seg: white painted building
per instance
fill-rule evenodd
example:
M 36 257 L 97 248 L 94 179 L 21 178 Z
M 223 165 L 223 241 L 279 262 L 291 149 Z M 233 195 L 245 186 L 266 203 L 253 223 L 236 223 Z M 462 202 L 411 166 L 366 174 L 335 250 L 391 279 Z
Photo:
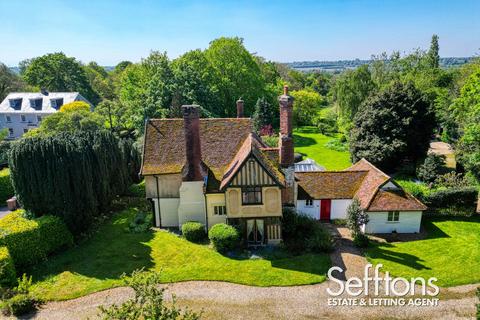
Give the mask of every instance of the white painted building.
M 9 132 L 8 139 L 14 139 L 19 138 L 25 133 L 32 129 L 36 128 L 45 117 L 58 111 L 62 105 L 76 101 L 83 101 L 90 104 L 84 97 L 77 92 L 48 92 L 31 93 L 22 92 L 14 93 L 10 93 L 0 104 L 0 129 L 7 128 Z
M 344 171 L 318 171 L 296 172 L 297 186 L 297 195 L 296 207 L 298 212 L 319 220 L 328 221 L 347 218 L 347 209 L 355 197 L 359 200 L 362 208 L 368 212 L 370 220 L 367 225 L 362 226 L 362 231 L 366 233 L 416 233 L 420 231 L 422 213 L 426 208 L 422 203 L 406 192 L 389 177 L 364 159 L 363 159 Z

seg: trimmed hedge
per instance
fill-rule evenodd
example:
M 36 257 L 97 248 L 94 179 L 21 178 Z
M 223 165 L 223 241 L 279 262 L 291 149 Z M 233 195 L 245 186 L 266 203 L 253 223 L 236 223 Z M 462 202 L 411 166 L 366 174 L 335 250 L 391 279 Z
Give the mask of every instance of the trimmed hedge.
M 194 242 L 199 242 L 203 241 L 206 237 L 205 226 L 202 224 L 198 222 L 187 222 L 182 225 L 182 233 L 185 238 L 189 241 Z
M 208 236 L 215 249 L 220 252 L 225 252 L 234 249 L 239 243 L 239 234 L 237 229 L 231 226 L 221 223 L 213 226 L 209 231 Z
M 6 204 L 6 200 L 7 200 L 12 197 L 15 193 L 13 187 L 10 177 L 10 172 L 8 168 L 5 168 L 0 171 L 0 205 L 5 206 Z
M 22 267 L 33 264 L 46 258 L 48 254 L 52 253 L 65 246 L 71 245 L 74 238 L 60 218 L 51 216 L 45 216 L 38 219 L 29 220 L 24 217 L 21 210 L 17 210 L 0 219 L 0 244 L 7 247 L 16 267 Z
M 457 216 L 464 215 L 469 216 L 475 213 L 476 203 L 478 196 L 478 190 L 472 186 L 467 188 L 454 188 L 436 191 L 424 196 L 423 201 L 428 207 L 428 212 L 430 213 L 442 215 Z
M 0 286 L 8 286 L 13 285 L 16 281 L 16 273 L 14 265 L 13 260 L 11 257 L 7 247 L 3 246 L 4 247 L 0 247 Z

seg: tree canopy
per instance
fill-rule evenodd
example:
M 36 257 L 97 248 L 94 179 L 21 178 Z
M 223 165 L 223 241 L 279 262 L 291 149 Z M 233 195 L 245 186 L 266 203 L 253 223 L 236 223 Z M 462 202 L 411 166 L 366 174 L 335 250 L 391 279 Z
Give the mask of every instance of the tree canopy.
M 389 171 L 401 164 L 403 160 L 417 161 L 425 156 L 427 152 L 435 123 L 434 115 L 428 101 L 420 91 L 412 84 L 404 84 L 397 82 L 379 93 L 372 96 L 362 104 L 354 119 L 354 125 L 350 133 L 350 149 L 353 163 L 364 157 L 379 168 Z
M 86 99 L 95 104 L 97 103 L 99 98 L 96 92 L 92 88 L 82 65 L 74 57 L 67 57 L 63 52 L 53 53 L 21 62 L 21 74 L 24 80 L 30 85 L 46 89 L 50 91 L 65 92 L 78 92 L 83 95 Z

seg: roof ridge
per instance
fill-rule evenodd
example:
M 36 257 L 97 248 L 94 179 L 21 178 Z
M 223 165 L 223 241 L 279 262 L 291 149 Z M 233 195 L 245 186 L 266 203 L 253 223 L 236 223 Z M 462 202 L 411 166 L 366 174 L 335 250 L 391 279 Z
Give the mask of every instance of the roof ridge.
M 388 178 L 391 179 L 391 177 L 381 170 L 368 161 L 367 159 L 363 158 L 358 161 L 363 161 L 365 162 L 375 170 L 382 175 L 383 175 Z

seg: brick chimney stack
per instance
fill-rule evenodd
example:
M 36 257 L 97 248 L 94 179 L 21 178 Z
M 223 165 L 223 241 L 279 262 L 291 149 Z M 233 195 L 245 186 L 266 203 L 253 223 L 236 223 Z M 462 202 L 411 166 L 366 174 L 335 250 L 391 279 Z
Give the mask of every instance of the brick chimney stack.
M 244 116 L 244 102 L 240 97 L 239 100 L 236 101 L 237 113 L 237 118 L 243 118 Z
M 183 105 L 182 109 L 184 121 L 184 128 L 186 148 L 186 155 L 187 161 L 185 169 L 183 173 L 183 181 L 203 181 L 201 162 L 201 150 L 199 114 L 199 106 L 195 105 Z
M 283 95 L 279 96 L 280 114 L 280 121 L 279 154 L 280 163 L 282 167 L 286 168 L 294 165 L 294 148 L 292 131 L 293 111 L 293 98 L 288 93 L 288 87 L 289 86 L 285 85 Z

